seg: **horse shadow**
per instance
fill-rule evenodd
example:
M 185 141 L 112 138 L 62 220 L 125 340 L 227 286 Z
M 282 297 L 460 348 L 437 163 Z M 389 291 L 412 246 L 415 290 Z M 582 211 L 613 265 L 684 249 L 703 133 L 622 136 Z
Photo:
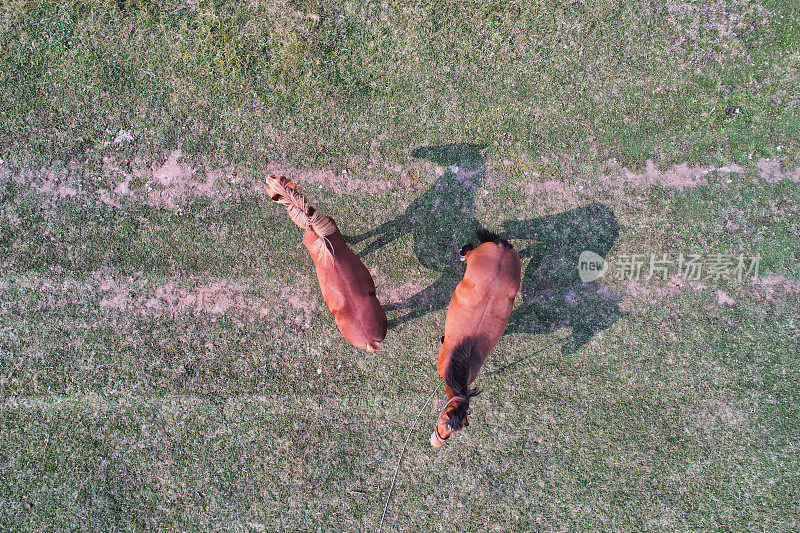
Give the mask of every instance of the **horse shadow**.
M 519 251 L 520 258 L 530 257 L 530 261 L 522 277 L 521 293 L 522 303 L 512 312 L 506 334 L 542 334 L 569 327 L 573 330 L 562 346 L 562 353 L 572 353 L 588 342 L 592 336 L 614 324 L 622 314 L 618 306 L 619 298 L 598 282 L 581 282 L 578 270 L 578 257 L 588 249 L 604 258 L 618 238 L 619 225 L 611 209 L 603 204 L 595 203 L 553 215 L 532 219 L 507 221 L 502 225 L 501 238 L 531 242 Z M 398 217 L 366 232 L 344 238 L 348 243 L 355 244 L 372 239 L 358 254 L 363 257 L 408 234 L 412 235 L 414 253 L 422 266 L 439 273 L 439 278 L 426 288 L 401 300 L 383 306 L 387 313 L 402 311 L 388 322 L 390 329 L 433 312 L 446 308 L 457 285 L 463 277 L 465 266 L 459 259 L 458 252 L 463 245 L 474 240 L 476 231 L 484 228 L 476 218 L 475 195 L 485 176 L 484 145 L 461 143 L 416 148 L 411 154 L 415 158 L 428 160 L 445 167 L 445 172 Z
M 484 159 L 481 151 L 486 145 L 472 144 L 450 144 L 446 145 L 422 147 L 414 150 L 411 155 L 416 158 L 428 160 L 445 167 L 445 171 L 429 189 L 412 202 L 402 215 L 369 231 L 344 238 L 348 243 L 356 244 L 368 239 L 374 239 L 358 254 L 363 257 L 408 234 L 412 235 L 414 253 L 421 264 L 426 268 L 440 273 L 440 277 L 432 284 L 419 292 L 400 301 L 383 306 L 387 312 L 400 310 L 406 313 L 389 320 L 389 327 L 393 328 L 429 313 L 446 307 L 455 288 L 463 276 L 465 267 L 458 257 L 458 252 L 464 244 L 474 238 L 475 232 L 482 227 L 475 215 L 475 193 L 481 184 L 485 173 Z M 455 227 L 452 221 L 460 221 Z
M 523 302 L 512 311 L 506 334 L 528 333 L 533 334 L 549 333 L 561 328 L 573 328 L 562 347 L 562 354 L 573 353 L 588 342 L 595 334 L 610 327 L 623 315 L 619 307 L 619 297 L 597 281 L 583 282 L 579 273 L 579 257 L 586 250 L 605 258 L 619 236 L 619 225 L 611 209 L 602 203 L 593 203 L 572 210 L 539 218 L 504 222 L 501 235 L 507 239 L 531 240 L 533 243 L 518 251 L 521 258 L 530 257 L 529 262 L 523 274 L 520 292 Z

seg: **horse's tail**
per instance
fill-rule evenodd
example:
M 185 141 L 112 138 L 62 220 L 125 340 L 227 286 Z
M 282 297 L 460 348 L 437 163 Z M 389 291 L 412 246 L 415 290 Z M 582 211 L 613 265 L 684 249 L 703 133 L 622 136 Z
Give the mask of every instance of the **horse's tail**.
M 312 254 L 320 258 L 325 265 L 333 259 L 331 247 L 326 237 L 336 232 L 337 228 L 334 222 L 331 218 L 324 215 L 311 205 L 300 192 L 296 190 L 296 184 L 284 176 L 278 177 L 271 175 L 267 177 L 268 192 L 273 200 L 285 206 L 292 221 L 302 229 L 311 229 L 318 237 L 311 249 Z

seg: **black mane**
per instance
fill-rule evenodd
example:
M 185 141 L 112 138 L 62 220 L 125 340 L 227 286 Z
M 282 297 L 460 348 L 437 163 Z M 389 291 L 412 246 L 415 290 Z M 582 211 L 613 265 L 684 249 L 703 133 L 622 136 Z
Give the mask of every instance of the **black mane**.
M 489 231 L 485 229 L 481 229 L 476 232 L 476 236 L 482 244 L 488 242 L 492 242 L 506 247 L 513 250 L 513 246 L 507 240 L 500 237 L 496 234 Z
M 474 344 L 474 340 L 469 337 L 456 346 L 453 350 L 445 374 L 445 383 L 454 391 L 455 395 L 465 397 L 466 401 L 457 403 L 455 411 L 448 422 L 448 427 L 453 431 L 457 430 L 462 428 L 462 422 L 469 408 L 469 400 L 481 392 L 476 388 L 469 389 L 468 384 L 472 355 Z

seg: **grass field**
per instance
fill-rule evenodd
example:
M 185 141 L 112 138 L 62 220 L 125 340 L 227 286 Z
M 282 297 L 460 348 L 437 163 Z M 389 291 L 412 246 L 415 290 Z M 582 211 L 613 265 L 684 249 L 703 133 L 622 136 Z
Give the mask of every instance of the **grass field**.
M 800 528 L 800 91 L 800 4 L 795 0 L 680 0 L 625 3 L 614 0 L 351 2 L 334 0 L 269 2 L 106 0 L 64 2 L 5 0 L 0 9 L 0 530 L 377 530 L 406 435 L 420 410 L 382 526 L 385 531 L 719 530 L 788 531 Z M 438 451 L 427 442 L 445 393 L 434 368 L 447 302 L 463 271 L 454 254 L 478 226 L 509 238 L 523 259 L 523 285 L 509 328 L 480 374 L 469 428 Z M 379 353 L 359 352 L 343 341 L 322 299 L 310 260 L 284 210 L 267 199 L 263 177 L 269 172 L 291 175 L 319 208 L 334 218 L 372 272 L 392 326 Z M 576 259 L 586 249 L 605 257 L 611 269 L 596 282 L 580 283 Z M 759 258 L 757 275 L 714 276 L 714 259 Z M 677 255 L 703 257 L 705 270 L 695 280 L 677 274 Z M 649 258 L 665 255 L 669 272 L 649 271 Z M 643 276 L 624 271 L 639 258 Z

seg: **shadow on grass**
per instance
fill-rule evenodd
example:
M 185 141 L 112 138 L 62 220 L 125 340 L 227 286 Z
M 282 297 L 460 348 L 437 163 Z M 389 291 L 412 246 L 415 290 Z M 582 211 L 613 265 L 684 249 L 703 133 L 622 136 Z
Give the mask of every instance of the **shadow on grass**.
M 521 294 L 523 302 L 512 311 L 506 334 L 525 333 L 539 334 L 551 332 L 564 327 L 573 328 L 562 347 L 562 353 L 572 353 L 588 342 L 592 336 L 614 324 L 622 314 L 618 306 L 619 298 L 604 286 L 596 282 L 581 282 L 578 271 L 578 257 L 587 249 L 605 258 L 618 237 L 618 223 L 611 209 L 603 204 L 593 203 L 575 209 L 544 217 L 504 223 L 502 235 L 506 239 L 529 240 L 534 242 L 518 251 L 521 258 L 531 258 L 522 276 Z
M 456 286 L 463 276 L 465 266 L 458 258 L 458 252 L 463 245 L 472 239 L 481 225 L 476 219 L 474 197 L 476 191 L 481 184 L 485 173 L 484 159 L 481 150 L 485 145 L 467 144 L 452 144 L 440 146 L 422 147 L 411 152 L 413 157 L 429 160 L 446 168 L 445 172 L 429 189 L 412 202 L 402 215 L 367 232 L 345 238 L 349 243 L 354 244 L 374 238 L 359 254 L 363 257 L 408 234 L 413 235 L 413 250 L 418 260 L 426 268 L 440 273 L 440 277 L 431 285 L 406 299 L 383 306 L 387 312 L 400 310 L 406 313 L 389 321 L 389 328 L 394 327 L 446 307 Z
M 531 258 L 522 276 L 522 304 L 517 306 L 511 316 L 506 334 L 544 334 L 563 328 L 573 328 L 562 346 L 562 353 L 572 353 L 588 342 L 594 334 L 613 325 L 622 314 L 618 306 L 619 298 L 599 283 L 581 281 L 578 272 L 578 256 L 587 249 L 605 257 L 617 239 L 619 228 L 616 218 L 609 207 L 596 203 L 545 217 L 504 222 L 500 236 L 510 240 L 530 242 L 518 251 L 521 258 Z M 359 254 L 363 257 L 408 234 L 413 235 L 415 255 L 423 266 L 440 273 L 440 278 L 424 289 L 399 301 L 384 306 L 387 313 L 402 311 L 388 322 L 391 328 L 447 307 L 455 287 L 463 277 L 465 266 L 458 260 L 458 252 L 464 244 L 473 241 L 476 230 L 483 228 L 475 214 L 475 193 L 485 176 L 485 163 L 481 150 L 485 147 L 474 143 L 421 147 L 412 152 L 413 157 L 428 160 L 445 167 L 445 173 L 398 217 L 370 231 L 346 238 L 352 245 L 372 239 Z

